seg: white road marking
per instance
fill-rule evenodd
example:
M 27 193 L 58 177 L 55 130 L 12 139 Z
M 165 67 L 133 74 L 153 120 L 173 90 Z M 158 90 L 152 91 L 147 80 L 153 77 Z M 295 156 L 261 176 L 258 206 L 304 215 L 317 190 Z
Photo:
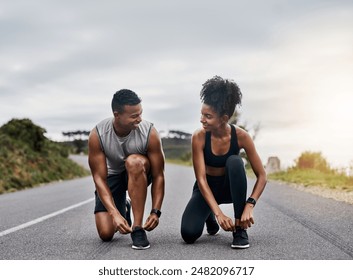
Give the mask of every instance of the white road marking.
M 86 200 L 68 207 L 52 213 L 33 220 L 28 222 L 11 228 L 4 231 L 0 232 L 0 237 L 4 236 L 22 229 L 29 227 L 33 225 L 44 221 L 48 219 L 56 216 L 66 212 L 73 209 L 81 206 L 90 202 L 94 200 L 94 198 L 89 198 L 91 199 Z

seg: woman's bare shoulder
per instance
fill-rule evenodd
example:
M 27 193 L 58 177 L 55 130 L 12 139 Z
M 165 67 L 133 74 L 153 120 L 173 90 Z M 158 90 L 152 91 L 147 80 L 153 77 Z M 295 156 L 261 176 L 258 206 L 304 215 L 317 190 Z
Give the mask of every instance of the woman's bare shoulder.
M 204 142 L 206 131 L 202 128 L 198 128 L 200 129 L 195 130 L 193 134 L 192 135 L 192 140 L 193 144 L 195 142 L 199 143 L 199 144 Z

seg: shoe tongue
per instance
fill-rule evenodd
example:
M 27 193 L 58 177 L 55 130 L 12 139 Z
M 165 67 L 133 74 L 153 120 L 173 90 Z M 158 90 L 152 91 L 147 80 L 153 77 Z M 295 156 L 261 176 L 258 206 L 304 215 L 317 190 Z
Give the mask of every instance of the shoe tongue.
M 133 229 L 133 231 L 136 231 L 144 229 L 143 228 L 139 226 L 135 226 Z

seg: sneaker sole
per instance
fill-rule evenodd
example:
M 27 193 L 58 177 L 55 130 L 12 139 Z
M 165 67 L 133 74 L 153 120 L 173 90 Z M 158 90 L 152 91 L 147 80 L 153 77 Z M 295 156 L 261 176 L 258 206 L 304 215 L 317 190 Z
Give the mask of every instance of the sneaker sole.
M 144 250 L 150 248 L 150 245 L 146 246 L 145 247 L 132 245 L 132 249 L 139 250 Z
M 249 244 L 245 245 L 233 245 L 232 243 L 231 248 L 236 249 L 245 249 L 250 247 L 250 245 Z

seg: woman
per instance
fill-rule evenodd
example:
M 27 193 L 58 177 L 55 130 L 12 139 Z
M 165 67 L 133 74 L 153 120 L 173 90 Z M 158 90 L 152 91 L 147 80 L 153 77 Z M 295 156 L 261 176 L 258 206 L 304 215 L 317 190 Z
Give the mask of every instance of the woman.
M 194 185 L 192 196 L 182 216 L 181 235 L 186 243 L 194 243 L 202 234 L 205 222 L 209 234 L 214 235 L 219 232 L 219 224 L 223 230 L 233 232 L 233 241 L 230 247 L 240 249 L 250 247 L 246 230 L 254 224 L 253 209 L 266 185 L 266 174 L 259 156 L 256 150 L 252 139 L 247 132 L 239 127 L 227 123 L 235 110 L 236 105 L 241 104 L 242 93 L 235 82 L 216 76 L 204 83 L 200 95 L 202 103 L 201 118 L 202 128 L 195 131 L 192 137 L 192 157 L 196 181 Z M 250 197 L 246 200 L 247 190 L 247 181 L 243 161 L 239 154 L 240 149 L 244 149 L 257 179 Z M 235 222 L 223 213 L 218 205 L 233 202 Z

